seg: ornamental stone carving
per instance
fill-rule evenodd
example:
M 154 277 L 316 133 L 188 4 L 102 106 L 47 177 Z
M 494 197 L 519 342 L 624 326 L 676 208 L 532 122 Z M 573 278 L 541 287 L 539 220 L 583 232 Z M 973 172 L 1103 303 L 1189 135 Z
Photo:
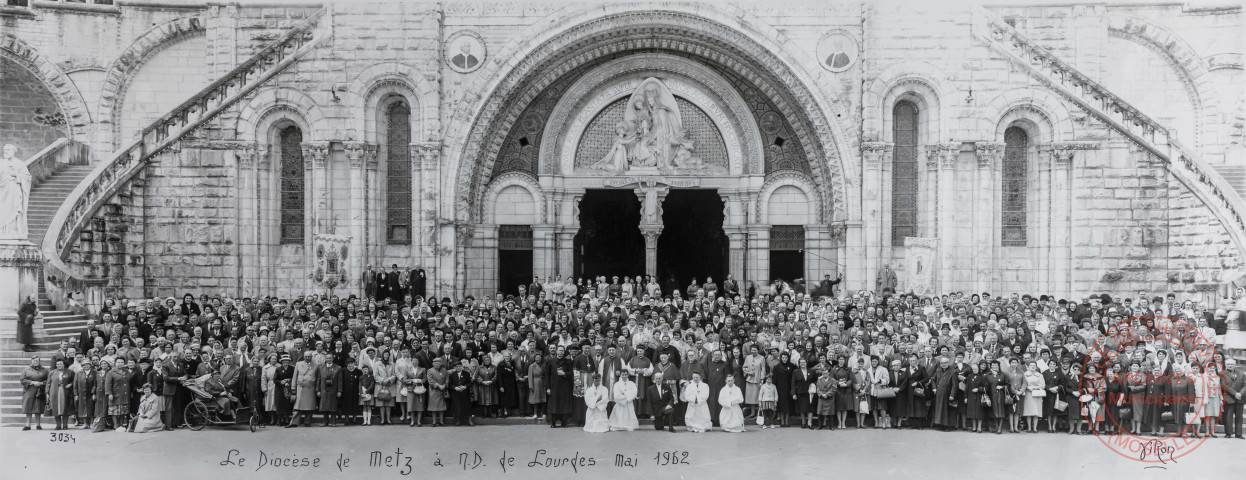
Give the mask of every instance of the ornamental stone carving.
M 975 144 L 975 152 L 978 163 L 978 167 L 983 169 L 990 168 L 998 168 L 1001 164 L 1004 153 L 1005 144 L 998 142 L 979 142 Z
M 322 169 L 326 167 L 329 147 L 329 142 L 303 142 L 302 148 L 305 161 L 309 161 L 312 168 Z
M 363 168 L 366 146 L 368 146 L 363 142 L 346 142 L 344 145 L 345 153 L 351 168 Z
M 893 144 L 885 142 L 862 142 L 862 156 L 864 164 L 866 168 L 875 170 L 880 169 L 884 163 L 890 163 L 893 150 Z

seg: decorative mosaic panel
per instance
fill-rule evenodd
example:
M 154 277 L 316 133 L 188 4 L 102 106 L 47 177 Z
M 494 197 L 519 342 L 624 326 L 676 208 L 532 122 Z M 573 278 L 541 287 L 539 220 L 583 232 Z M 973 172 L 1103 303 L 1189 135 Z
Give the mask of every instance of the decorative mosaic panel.
M 305 199 L 305 167 L 301 144 L 303 139 L 299 127 L 291 126 L 280 132 L 281 155 L 280 174 L 281 181 L 280 190 L 280 240 L 282 244 L 300 244 L 304 243 L 305 213 L 304 207 Z
M 1027 220 L 1027 173 L 1026 151 L 1028 147 L 1028 138 L 1023 129 L 1016 127 L 1009 127 L 1005 133 L 1005 154 L 1002 166 L 1003 179 L 1001 212 L 1002 236 L 1001 241 L 1003 246 L 1025 246 L 1027 242 L 1026 228 Z
M 498 248 L 501 250 L 533 250 L 533 232 L 531 226 L 527 225 L 500 225 L 498 235 Z
M 704 164 L 728 168 L 728 161 L 726 147 L 718 128 L 710 117 L 697 106 L 681 97 L 675 96 L 686 134 L 693 142 L 693 155 L 701 159 Z M 615 125 L 623 119 L 628 97 L 622 97 L 604 108 L 589 124 L 579 142 L 576 153 L 576 167 L 591 166 L 606 156 L 613 145 L 615 137 Z
M 904 238 L 916 236 L 918 212 L 918 110 L 912 102 L 902 101 L 895 106 L 893 118 L 894 146 L 892 168 L 892 245 L 898 246 L 904 245 Z
M 791 251 L 804 249 L 805 243 L 805 233 L 802 225 L 776 225 L 771 227 L 770 232 L 770 250 L 784 250 Z
M 767 96 L 753 85 L 735 72 L 711 63 L 710 66 L 732 84 L 741 95 L 757 122 L 765 145 L 764 151 L 765 169 L 766 174 L 780 171 L 793 170 L 809 175 L 813 175 L 804 151 L 789 122 Z
M 514 171 L 525 172 L 535 177 L 539 167 L 539 148 L 548 117 L 566 90 L 587 71 L 608 59 L 608 58 L 582 65 L 562 76 L 544 90 L 526 107 L 515 124 L 508 133 L 490 178 L 495 178 L 502 174 Z

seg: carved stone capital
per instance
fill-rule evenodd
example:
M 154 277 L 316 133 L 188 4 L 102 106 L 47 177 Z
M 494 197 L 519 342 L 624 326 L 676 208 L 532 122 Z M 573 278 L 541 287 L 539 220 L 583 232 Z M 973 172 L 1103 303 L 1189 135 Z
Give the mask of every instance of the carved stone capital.
M 942 169 L 949 170 L 954 169 L 957 156 L 959 152 L 959 144 L 952 142 L 926 145 L 927 165 L 928 170 L 936 170 L 941 167 Z
M 998 168 L 1001 164 L 1005 148 L 1005 144 L 998 142 L 979 142 L 975 144 L 975 152 L 977 159 L 979 168 L 984 169 L 993 169 Z
M 414 160 L 418 159 L 418 165 L 423 169 L 434 169 L 439 163 L 441 151 L 441 144 L 437 142 L 421 142 L 419 143 L 413 143 L 409 145 L 411 158 Z
M 243 146 L 235 151 L 238 158 L 238 165 L 240 169 L 250 169 L 254 167 L 258 148 L 257 144 L 249 144 Z
M 311 162 L 312 168 L 322 169 L 326 167 L 329 148 L 329 142 L 304 142 L 301 144 L 303 151 L 305 162 Z
M 455 234 L 456 242 L 456 246 L 459 248 L 465 248 L 474 236 L 475 232 L 475 226 L 470 224 L 461 224 L 456 226 Z
M 1077 141 L 1071 141 L 1069 142 L 1055 142 L 1050 144 L 1052 164 L 1056 167 L 1066 168 L 1071 166 L 1074 155 L 1079 151 L 1097 150 L 1100 146 L 1099 142 Z
M 364 163 L 365 153 L 368 145 L 363 142 L 347 142 L 344 144 L 345 152 L 351 168 L 362 168 Z
M 364 144 L 363 153 L 363 160 L 365 167 L 369 170 L 375 170 L 379 167 L 378 152 L 378 147 L 373 144 Z
M 894 147 L 894 144 L 886 142 L 864 142 L 862 145 L 862 155 L 864 166 L 868 169 L 880 169 L 883 164 L 890 163 Z
M 270 157 L 272 152 L 271 145 L 267 143 L 255 143 L 255 162 L 260 169 L 267 169 L 272 162 Z
M 645 240 L 646 249 L 656 249 L 658 240 L 661 234 L 663 227 L 644 227 L 640 230 Z

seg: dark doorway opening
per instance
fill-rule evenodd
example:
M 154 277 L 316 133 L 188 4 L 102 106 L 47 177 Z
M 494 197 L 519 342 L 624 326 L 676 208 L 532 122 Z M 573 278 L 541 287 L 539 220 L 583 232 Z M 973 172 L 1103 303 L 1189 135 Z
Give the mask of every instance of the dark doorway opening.
M 529 284 L 533 275 L 533 237 L 531 225 L 501 225 L 499 229 L 498 260 L 498 291 L 506 295 L 513 295 L 518 294 L 518 286 Z
M 772 282 L 777 279 L 790 283 L 797 278 L 804 278 L 804 227 L 797 225 L 777 225 L 771 227 L 770 238 L 770 281 Z M 805 279 L 807 284 L 809 279 Z
M 579 230 L 575 238 L 575 275 L 580 278 L 602 276 L 610 277 L 643 275 L 645 266 L 645 251 L 644 240 L 639 230 L 640 214 L 640 201 L 631 189 L 612 190 L 600 189 L 589 189 L 580 201 Z
M 716 190 L 705 189 L 670 190 L 662 205 L 663 228 L 657 247 L 657 275 L 665 293 L 669 294 L 672 284 L 683 293 L 694 277 L 699 284 L 704 284 L 708 275 L 721 287 L 727 272 L 728 242 L 723 230 L 724 214 L 724 204 Z

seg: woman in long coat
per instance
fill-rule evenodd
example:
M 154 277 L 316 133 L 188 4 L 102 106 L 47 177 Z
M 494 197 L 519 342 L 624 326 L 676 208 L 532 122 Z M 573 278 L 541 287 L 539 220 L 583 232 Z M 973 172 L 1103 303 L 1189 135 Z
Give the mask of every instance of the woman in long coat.
M 503 359 L 497 366 L 497 375 L 498 405 L 501 410 L 500 415 L 505 418 L 511 415 L 511 409 L 518 407 L 518 394 L 519 394 L 515 362 L 511 358 L 510 350 L 504 353 Z
M 837 359 L 837 365 L 831 371 L 831 376 L 836 390 L 834 395 L 835 401 L 835 408 L 838 428 L 846 428 L 846 422 L 848 413 L 856 410 L 854 390 L 852 389 L 853 378 L 852 372 L 847 368 L 847 358 L 841 355 Z
M 18 321 L 16 339 L 17 343 L 23 344 L 23 352 L 33 352 L 35 340 L 33 329 L 39 314 L 37 306 L 33 295 L 25 300 L 19 308 L 17 313 Z
M 311 426 L 311 413 L 317 410 L 317 403 L 316 390 L 318 382 L 318 371 L 313 362 L 311 351 L 306 351 L 303 359 L 296 364 L 292 382 L 295 391 L 294 404 L 293 408 L 296 412 L 289 425 L 297 426 L 298 418 L 301 413 L 304 426 Z
M 471 389 L 473 381 L 472 376 L 469 372 L 469 360 L 463 357 L 460 361 L 460 366 L 450 374 L 448 385 L 450 393 L 450 404 L 452 416 L 456 417 L 456 426 L 474 425 L 471 419 L 472 411 Z
M 817 393 L 817 414 L 820 420 L 817 429 L 820 430 L 827 428 L 829 423 L 829 419 L 835 413 L 837 384 L 833 376 L 832 369 L 824 369 L 821 374 L 816 383 Z M 830 428 L 835 429 L 832 425 Z
M 533 420 L 545 417 L 544 409 L 548 396 L 546 389 L 545 372 L 546 367 L 543 356 L 539 353 L 535 353 L 533 360 L 528 367 L 527 377 L 528 391 L 527 403 L 533 407 Z
M 431 414 L 430 422 L 432 427 L 444 426 L 444 413 L 447 409 L 447 388 L 448 376 L 443 367 L 444 360 L 440 357 L 432 359 L 433 367 L 427 370 L 426 375 L 426 379 L 428 390 L 428 399 L 426 408 Z
M 133 433 L 144 433 L 159 430 L 163 428 L 163 424 L 160 417 L 160 407 L 161 401 L 160 397 L 154 394 L 151 384 L 145 384 L 142 388 L 143 396 L 140 402 L 140 407 L 134 422 Z
M 790 362 L 790 355 L 786 352 L 780 353 L 780 361 L 773 369 L 773 382 L 779 393 L 779 397 L 776 408 L 780 426 L 787 427 L 789 422 L 789 416 L 795 412 L 795 401 L 791 393 L 792 385 L 792 371 L 794 367 Z
M 492 359 L 488 354 L 481 357 L 482 364 L 477 368 L 474 380 L 474 386 L 477 406 L 483 407 L 485 415 L 489 418 L 495 417 L 497 401 L 496 378 L 497 370 L 492 363 Z
M 1069 434 L 1079 434 L 1083 433 L 1081 423 L 1082 419 L 1080 395 L 1079 391 L 1081 387 L 1082 376 L 1081 373 L 1081 365 L 1075 363 L 1070 366 L 1068 375 L 1063 377 L 1065 382 L 1063 390 L 1065 391 L 1068 404 L 1065 410 L 1066 420 L 1069 425 Z
M 419 363 L 414 361 L 405 369 L 403 383 L 407 390 L 407 394 L 404 403 L 408 413 L 410 426 L 421 426 L 423 414 L 426 409 L 426 397 L 428 393 L 426 384 L 427 370 L 421 367 Z
M 91 420 L 93 424 L 93 432 L 101 432 L 107 429 L 109 422 L 107 385 L 109 381 L 109 374 L 112 368 L 112 364 L 101 361 L 100 367 L 96 372 L 95 390 L 93 395 L 95 399 L 94 406 L 94 410 L 95 418 Z M 167 428 L 176 428 L 178 425 L 166 425 Z
M 46 403 L 46 394 L 45 385 L 48 379 L 48 372 L 41 364 L 39 357 L 31 357 L 30 366 L 22 372 L 20 383 L 23 389 L 22 398 L 22 412 L 26 418 L 26 424 L 22 430 L 26 431 L 30 430 L 30 424 L 33 415 L 37 430 L 42 430 L 41 419 Z
M 334 426 L 340 419 L 339 407 L 344 384 L 342 367 L 332 362 L 326 362 L 319 367 L 317 375 L 317 385 L 316 389 L 319 393 L 319 411 L 325 415 L 325 426 Z
M 74 376 L 74 387 L 76 406 L 76 415 L 79 423 L 85 423 L 85 428 L 91 429 L 91 421 L 94 417 L 94 396 L 96 376 L 93 364 L 89 361 L 82 362 L 82 369 Z
M 294 369 L 292 364 L 292 360 L 289 355 L 283 355 L 281 359 L 282 365 L 274 371 L 273 380 L 273 387 L 276 392 L 275 399 L 275 405 L 278 416 L 279 423 L 285 423 L 293 411 L 293 405 L 292 400 Z
M 982 427 L 984 416 L 986 410 L 983 404 L 983 397 L 988 395 L 988 388 L 983 385 L 985 371 L 988 367 L 986 361 L 981 361 L 977 364 L 969 364 L 971 371 L 964 381 L 966 387 L 965 400 L 965 419 L 971 421 L 971 431 L 978 433 L 982 432 Z
M 51 412 L 56 422 L 56 430 L 63 430 L 68 429 L 68 418 L 75 410 L 75 405 L 73 400 L 74 372 L 66 368 L 66 360 L 60 359 L 55 361 L 55 369 L 49 373 L 46 389 Z
M 1007 416 L 1006 403 L 1005 397 L 1010 395 L 1010 382 L 1007 376 L 1000 373 L 1000 364 L 997 362 L 990 362 L 989 371 L 983 378 L 982 384 L 989 392 L 991 403 L 987 412 L 987 416 L 996 420 L 996 434 L 1002 434 L 1002 427 Z
M 362 416 L 362 425 L 368 426 L 371 425 L 371 418 L 375 401 L 373 396 L 376 383 L 374 374 L 372 372 L 372 364 L 369 362 L 362 362 L 359 379 L 360 405 Z
M 1030 361 L 1027 365 L 1027 370 L 1024 375 L 1025 382 L 1022 412 L 1022 415 L 1026 420 L 1029 433 L 1036 433 L 1039 419 L 1042 414 L 1043 406 L 1043 397 L 1035 396 L 1035 392 L 1046 392 L 1047 387 L 1043 376 L 1038 370 L 1037 365 L 1034 361 Z
M 380 355 L 381 362 L 374 362 L 374 371 L 375 385 L 373 395 L 374 404 L 380 410 L 381 425 L 389 425 L 392 408 L 395 404 L 395 398 L 399 392 L 397 385 L 398 377 L 395 373 L 395 367 L 388 352 Z

